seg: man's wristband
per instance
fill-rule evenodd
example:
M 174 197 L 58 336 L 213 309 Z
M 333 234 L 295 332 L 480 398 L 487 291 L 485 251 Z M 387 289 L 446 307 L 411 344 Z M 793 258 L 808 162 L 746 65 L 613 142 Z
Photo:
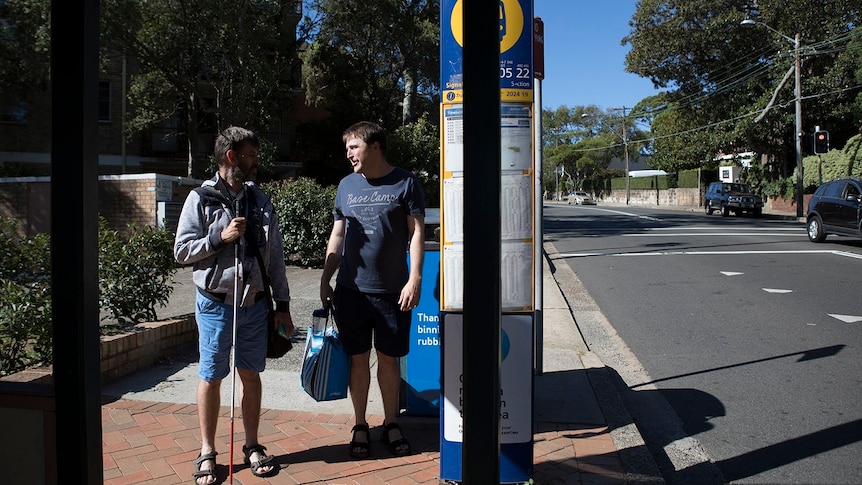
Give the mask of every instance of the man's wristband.
M 285 301 L 276 301 L 275 304 L 275 311 L 279 313 L 285 313 L 289 312 L 289 302 Z

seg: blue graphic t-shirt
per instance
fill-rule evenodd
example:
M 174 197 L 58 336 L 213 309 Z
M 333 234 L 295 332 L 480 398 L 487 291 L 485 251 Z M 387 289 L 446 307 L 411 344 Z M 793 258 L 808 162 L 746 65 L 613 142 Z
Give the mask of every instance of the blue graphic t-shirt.
M 381 178 L 369 180 L 355 172 L 342 179 L 338 187 L 334 210 L 335 220 L 346 220 L 344 249 L 336 283 L 367 293 L 399 293 L 408 278 L 407 258 L 408 244 L 408 230 L 406 219 L 408 215 L 424 216 L 424 194 L 420 184 L 412 172 L 396 167 L 390 173 Z

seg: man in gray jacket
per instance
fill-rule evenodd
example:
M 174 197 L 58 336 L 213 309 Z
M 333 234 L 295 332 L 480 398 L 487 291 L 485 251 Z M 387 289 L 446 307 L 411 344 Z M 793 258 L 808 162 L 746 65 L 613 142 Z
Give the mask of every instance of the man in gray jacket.
M 290 297 L 278 220 L 269 196 L 253 183 L 259 163 L 259 140 L 253 132 L 239 127 L 230 127 L 221 132 L 215 140 L 214 156 L 218 164 L 218 173 L 188 195 L 180 215 L 174 247 L 174 256 L 180 264 L 193 264 L 193 279 L 197 289 L 195 314 L 198 327 L 200 361 L 197 403 L 202 443 L 194 474 L 196 484 L 205 485 L 217 482 L 215 436 L 220 405 L 220 387 L 222 380 L 230 374 L 230 353 L 233 341 L 234 310 L 236 313 L 236 344 L 234 362 L 242 384 L 241 402 L 245 440 L 243 448 L 245 461 L 255 476 L 267 476 L 278 472 L 258 440 L 258 431 L 262 393 L 262 386 L 259 374 L 265 369 L 269 303 L 265 301 L 263 268 L 269 277 L 272 297 L 275 301 L 275 325 L 283 325 L 289 336 L 294 328 L 288 306 Z

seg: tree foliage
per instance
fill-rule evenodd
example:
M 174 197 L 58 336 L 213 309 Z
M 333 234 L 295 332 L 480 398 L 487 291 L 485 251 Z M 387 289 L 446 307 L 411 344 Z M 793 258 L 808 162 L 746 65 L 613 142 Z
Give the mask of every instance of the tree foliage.
M 649 149 L 646 135 L 639 127 L 645 119 L 642 115 L 633 114 L 637 108 L 611 108 L 604 111 L 593 105 L 570 108 L 563 106 L 553 110 L 542 110 L 543 134 L 543 185 L 557 188 L 557 178 L 562 176 L 561 191 L 602 186 L 601 181 L 616 175 L 607 169 L 613 159 L 624 159 L 627 147 L 631 159 L 637 158 L 638 154 Z
M 749 0 L 718 2 L 707 0 L 641 0 L 630 23 L 632 30 L 622 42 L 632 47 L 626 59 L 627 70 L 649 79 L 665 93 L 644 102 L 650 110 L 655 168 L 674 170 L 714 165 L 715 154 L 752 150 L 771 155 L 794 167 L 795 135 L 793 76 L 783 85 L 778 84 L 795 62 L 793 36 L 800 34 L 802 63 L 803 130 L 812 133 L 816 124 L 831 132 L 833 143 L 843 145 L 856 131 L 862 119 L 862 46 L 859 33 L 853 29 L 860 21 L 860 4 L 854 0 L 819 1 L 815 0 L 761 0 L 754 11 Z M 760 121 L 753 121 L 763 111 L 776 91 L 776 102 Z M 746 19 L 756 20 L 753 26 L 740 25 Z
M 102 45 L 140 62 L 140 70 L 130 79 L 129 100 L 133 110 L 128 121 L 130 133 L 149 128 L 170 128 L 170 133 L 186 137 L 188 148 L 190 176 L 202 170 L 205 164 L 192 164 L 207 155 L 210 147 L 198 148 L 196 141 L 200 130 L 216 131 L 230 125 L 245 126 L 264 134 L 276 115 L 292 98 L 291 70 L 295 48 L 295 33 L 284 27 L 293 24 L 286 19 L 292 14 L 295 0 L 249 0 L 238 2 L 231 0 L 102 0 Z
M 48 77 L 50 46 L 49 15 L 49 3 L 45 0 L 5 0 L 0 3 L 0 19 L 5 19 L 0 24 L 0 63 L 0 70 L 3 74 L 0 78 L 0 92 L 7 90 L 19 91 L 29 87 L 48 89 Z
M 439 101 L 439 2 L 432 0 L 312 0 L 311 5 L 318 16 L 309 46 L 302 55 L 304 66 L 303 83 L 309 103 L 326 108 L 345 127 L 359 120 L 374 121 L 391 130 L 400 125 L 415 121 L 422 112 L 436 114 Z
M 425 207 L 440 207 L 440 139 L 439 128 L 427 120 L 427 116 L 423 116 L 415 122 L 397 128 L 388 139 L 387 159 L 393 164 L 413 172 L 421 182 L 425 198 Z

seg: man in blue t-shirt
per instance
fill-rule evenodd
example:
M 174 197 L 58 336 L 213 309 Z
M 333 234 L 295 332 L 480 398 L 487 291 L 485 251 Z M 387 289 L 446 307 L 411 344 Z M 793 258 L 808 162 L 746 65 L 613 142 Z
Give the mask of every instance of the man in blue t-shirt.
M 367 458 L 370 451 L 370 436 L 366 416 L 370 377 L 370 353 L 373 341 L 378 363 L 377 376 L 384 408 L 384 429 L 381 439 L 393 454 L 399 456 L 411 453 L 411 447 L 398 426 L 400 375 L 400 358 L 408 354 L 411 312 L 419 303 L 424 253 L 424 196 L 420 183 L 411 172 L 391 165 L 386 161 L 386 139 L 384 130 L 372 122 L 360 122 L 347 129 L 343 135 L 347 157 L 354 172 L 343 178 L 338 187 L 334 210 L 334 225 L 328 242 L 320 290 L 323 305 L 332 304 L 344 348 L 351 357 L 349 388 L 355 416 L 349 451 L 353 458 Z M 338 273 L 334 292 L 330 282 L 337 269 Z

